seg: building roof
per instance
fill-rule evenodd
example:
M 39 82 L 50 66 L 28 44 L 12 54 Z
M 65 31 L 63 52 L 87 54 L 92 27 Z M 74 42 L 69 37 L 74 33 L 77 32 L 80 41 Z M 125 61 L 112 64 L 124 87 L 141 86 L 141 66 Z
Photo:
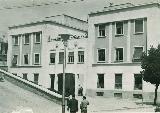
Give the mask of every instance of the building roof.
M 158 4 L 156 5 L 160 5 L 160 3 L 158 2 L 149 2 L 151 3 L 147 3 L 139 4 L 135 5 L 131 3 L 126 3 L 122 4 L 114 5 L 111 4 L 110 6 L 106 7 L 104 7 L 104 9 L 100 11 L 92 12 L 88 15 L 100 14 L 98 13 L 109 12 L 118 10 L 125 9 L 134 8 L 139 7 L 151 5 Z
M 14 25 L 9 27 L 9 29 L 17 28 L 20 27 L 24 27 L 30 25 L 30 26 L 38 24 L 42 24 L 49 23 L 57 24 L 65 26 L 71 28 L 83 31 L 87 31 L 88 29 L 88 23 L 86 21 L 78 19 L 79 18 L 75 18 L 64 14 L 60 15 L 52 16 L 48 17 L 44 17 L 46 18 L 38 21 L 22 24 L 16 25 Z

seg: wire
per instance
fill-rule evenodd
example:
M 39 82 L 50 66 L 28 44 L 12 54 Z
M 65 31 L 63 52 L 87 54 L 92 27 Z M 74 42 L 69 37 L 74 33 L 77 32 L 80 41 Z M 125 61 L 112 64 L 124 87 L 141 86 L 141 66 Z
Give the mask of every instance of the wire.
M 64 3 L 65 4 L 73 2 L 75 3 L 76 2 L 82 2 L 85 0 L 66 0 L 64 1 L 60 0 L 62 1 L 52 2 L 43 2 L 39 4 L 36 4 L 34 0 L 32 0 L 32 5 L 24 5 L 16 6 L 12 6 L 8 7 L 10 6 L 5 6 L 1 8 L 0 9 L 1 10 L 7 10 L 20 8 L 33 7 L 38 7 L 51 5 L 55 4 L 55 5 Z

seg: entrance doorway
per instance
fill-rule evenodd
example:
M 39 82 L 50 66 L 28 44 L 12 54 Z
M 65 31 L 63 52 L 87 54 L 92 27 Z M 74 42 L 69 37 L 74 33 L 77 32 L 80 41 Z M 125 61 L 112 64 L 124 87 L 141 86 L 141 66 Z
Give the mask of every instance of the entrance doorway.
M 71 73 L 66 73 L 65 76 L 65 95 L 67 96 L 75 94 L 75 74 Z M 63 73 L 59 73 L 61 74 L 58 74 L 58 91 L 61 95 L 62 94 L 63 88 Z

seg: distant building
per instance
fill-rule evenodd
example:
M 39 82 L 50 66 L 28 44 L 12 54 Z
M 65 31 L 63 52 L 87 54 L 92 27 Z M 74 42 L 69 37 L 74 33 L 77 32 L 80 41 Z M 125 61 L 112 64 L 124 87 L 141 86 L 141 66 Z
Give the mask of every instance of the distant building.
M 138 5 L 134 5 L 130 3 L 125 4 L 115 5 L 105 7 L 103 11 L 99 11 L 90 13 L 89 16 L 88 27 L 89 25 L 88 32 L 89 41 L 88 45 L 90 49 L 87 57 L 89 57 L 89 70 L 87 78 L 87 94 L 91 96 L 115 97 L 126 98 L 141 98 L 143 93 L 144 100 L 149 100 L 154 98 L 154 91 L 155 87 L 149 83 L 144 82 L 140 73 L 141 69 L 142 71 L 141 67 L 140 58 L 143 52 L 149 50 L 152 44 L 155 48 L 160 42 L 160 3 L 151 3 Z M 160 93 L 157 94 L 160 96 Z
M 75 93 L 77 96 L 79 84 L 85 89 L 84 79 L 85 79 L 87 72 L 86 68 L 87 68 L 86 58 L 87 54 L 87 39 L 88 41 L 87 34 L 87 22 L 65 15 L 57 15 L 59 16 L 48 17 L 44 19 L 46 20 L 34 22 L 22 25 L 17 25 L 9 27 L 8 48 L 8 70 L 12 73 L 25 79 L 31 81 L 35 83 L 43 86 L 49 89 L 57 92 L 62 93 L 62 77 L 63 69 L 64 47 L 62 41 L 59 40 L 59 34 L 70 34 L 72 39 L 68 41 L 67 53 L 66 57 L 67 61 L 66 72 L 66 93 L 67 95 Z

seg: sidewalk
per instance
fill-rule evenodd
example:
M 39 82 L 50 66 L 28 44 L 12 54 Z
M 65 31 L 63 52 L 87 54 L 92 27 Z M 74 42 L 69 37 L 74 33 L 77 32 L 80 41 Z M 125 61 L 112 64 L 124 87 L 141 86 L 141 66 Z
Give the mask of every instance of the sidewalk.
M 132 110 L 144 112 L 154 112 L 154 107 L 150 105 L 140 104 L 136 104 L 136 102 L 141 102 L 141 100 L 136 99 L 138 100 L 123 99 L 111 98 L 95 97 L 96 98 L 91 97 L 87 97 L 88 102 L 89 100 L 90 105 L 88 107 L 88 113 L 104 113 L 108 112 L 121 111 L 132 111 Z M 79 103 L 79 105 L 82 99 L 82 97 L 76 97 L 76 99 L 78 99 Z M 78 112 L 79 113 L 80 113 L 80 108 Z M 66 113 L 69 113 L 67 110 Z

